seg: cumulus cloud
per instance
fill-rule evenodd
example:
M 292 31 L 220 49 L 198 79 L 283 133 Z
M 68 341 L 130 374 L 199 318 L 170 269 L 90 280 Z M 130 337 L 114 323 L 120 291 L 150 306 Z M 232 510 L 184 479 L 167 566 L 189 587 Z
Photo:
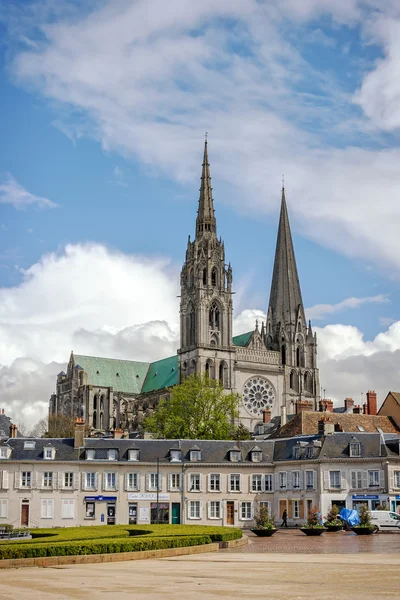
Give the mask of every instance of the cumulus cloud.
M 30 192 L 17 182 L 15 178 L 9 173 L 7 173 L 0 177 L 0 204 L 9 204 L 13 206 L 17 209 L 22 209 L 32 205 L 36 205 L 41 208 L 53 208 L 57 206 L 57 204 L 46 198 L 38 196 Z
M 307 317 L 313 320 L 320 320 L 324 319 L 329 315 L 348 309 L 353 309 L 365 304 L 380 304 L 389 302 L 389 298 L 386 295 L 381 294 L 370 297 L 358 298 L 354 297 L 345 299 L 338 303 L 334 304 L 322 304 L 316 305 L 307 309 Z

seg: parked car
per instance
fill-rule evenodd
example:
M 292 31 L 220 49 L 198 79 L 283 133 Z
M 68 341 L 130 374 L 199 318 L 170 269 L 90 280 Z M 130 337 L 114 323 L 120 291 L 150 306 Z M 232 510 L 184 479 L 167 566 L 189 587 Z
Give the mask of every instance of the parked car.
M 400 531 L 400 515 L 390 511 L 374 510 L 376 511 L 371 511 L 371 521 L 377 531 Z

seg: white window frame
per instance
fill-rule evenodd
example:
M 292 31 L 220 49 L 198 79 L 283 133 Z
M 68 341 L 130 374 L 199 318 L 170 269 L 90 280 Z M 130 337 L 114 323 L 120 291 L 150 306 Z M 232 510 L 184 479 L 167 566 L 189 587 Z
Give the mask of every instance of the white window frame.
M 264 500 L 259 502 L 259 508 L 266 507 L 268 511 L 270 516 L 271 516 L 271 502 L 269 501 L 264 501 Z
M 87 490 L 96 490 L 97 488 L 97 474 L 98 473 L 89 471 L 84 473 L 84 489 Z
M 94 460 L 95 458 L 95 450 L 93 449 L 86 449 L 85 452 L 85 459 L 88 460 Z
M 242 456 L 242 455 L 241 451 L 231 450 L 230 451 L 230 461 L 233 462 L 241 462 Z
M 190 492 L 197 493 L 201 492 L 201 474 L 199 473 L 189 473 L 189 482 L 188 491 Z
M 262 462 L 262 451 L 252 451 L 251 454 L 251 459 L 253 463 L 257 463 Z
M 182 473 L 173 472 L 168 474 L 168 490 L 171 491 L 181 491 L 182 487 Z
M 380 473 L 379 469 L 370 469 L 372 470 L 368 470 L 368 487 L 379 488 L 380 486 Z M 375 481 L 375 483 L 372 482 Z
M 61 519 L 75 519 L 75 499 L 73 498 L 62 498 L 61 501 Z
M 157 491 L 157 485 L 158 487 L 158 491 L 162 491 L 162 474 L 160 473 L 154 472 L 151 472 L 147 473 L 147 487 L 148 491 Z
M 221 519 L 222 513 L 221 506 L 221 502 L 217 500 L 211 500 L 208 505 L 209 509 L 209 513 L 208 515 L 209 519 L 215 520 L 217 519 Z
M 41 506 L 40 510 L 41 518 L 42 519 L 53 519 L 54 517 L 54 499 L 42 498 L 41 498 L 40 502 Z
M 8 499 L 4 498 L 0 498 L 0 518 L 3 519 L 7 519 L 8 517 Z
M 9 454 L 9 449 L 6 447 L 0 447 L 0 459 L 8 459 Z
M 263 475 L 261 474 L 252 474 L 251 477 L 251 489 L 250 491 L 254 493 L 259 493 L 264 491 L 263 480 Z
M 300 519 L 300 500 L 298 499 L 293 499 L 292 501 L 293 519 Z
M 208 487 L 209 487 L 208 491 L 214 493 L 222 492 L 221 491 L 221 474 L 217 473 L 210 473 L 208 476 Z
M 128 460 L 131 462 L 137 462 L 139 461 L 140 451 L 139 449 L 129 449 L 128 452 Z
M 400 489 L 400 471 L 395 470 L 393 473 L 393 485 L 395 489 Z
M 199 450 L 190 450 L 190 461 L 192 462 L 196 462 L 201 461 L 201 451 Z
M 273 475 L 272 473 L 268 473 L 264 475 L 264 491 L 267 492 L 272 492 L 273 490 L 273 483 L 274 483 L 273 479 Z
M 170 462 L 176 463 L 177 462 L 181 462 L 181 450 L 179 449 L 171 449 L 170 452 Z
M 118 450 L 116 449 L 108 449 L 107 452 L 107 460 L 112 461 L 117 461 L 118 459 Z
M 44 448 L 43 456 L 44 460 L 50 460 L 54 459 L 54 452 L 55 454 L 54 448 L 50 447 L 46 447 L 48 448 Z
M 334 470 L 330 470 L 329 473 L 329 489 L 340 490 L 341 488 L 341 471 L 336 469 Z
M 349 447 L 349 454 L 351 458 L 356 457 L 361 457 L 361 444 L 358 442 L 350 442 Z
M 292 485 L 293 489 L 300 489 L 300 471 L 297 470 L 292 472 Z
M 69 472 L 69 471 L 63 473 L 63 488 L 66 489 L 73 489 L 74 487 L 74 472 Z
M 54 475 L 53 471 L 45 471 L 47 472 L 43 472 L 42 484 L 43 488 L 50 489 L 52 489 L 54 485 Z
M 110 471 L 112 472 L 104 472 L 103 477 L 103 484 L 104 490 L 111 491 L 117 491 L 118 489 L 118 473 L 114 471 Z
M 282 490 L 287 490 L 288 486 L 288 481 L 287 472 L 285 471 L 280 471 L 279 473 L 278 471 L 279 485 L 279 489 Z
M 243 521 L 246 520 L 252 520 L 253 518 L 253 503 L 250 501 L 244 501 L 239 503 L 239 519 Z
M 241 486 L 241 474 L 237 473 L 233 473 L 229 474 L 229 492 L 237 492 L 237 493 L 241 492 L 242 487 Z
M 367 489 L 368 487 L 368 473 L 367 471 L 359 470 L 352 470 L 351 473 L 351 488 L 359 490 L 360 489 Z
M 32 487 L 32 471 L 21 471 L 21 488 L 27 489 L 31 489 Z
M 308 490 L 315 489 L 315 471 L 313 470 L 306 470 L 305 473 L 305 489 Z M 309 477 L 311 481 L 311 484 L 309 484 Z
M 200 520 L 201 518 L 201 501 L 199 500 L 190 500 L 188 503 L 188 518 L 192 520 Z

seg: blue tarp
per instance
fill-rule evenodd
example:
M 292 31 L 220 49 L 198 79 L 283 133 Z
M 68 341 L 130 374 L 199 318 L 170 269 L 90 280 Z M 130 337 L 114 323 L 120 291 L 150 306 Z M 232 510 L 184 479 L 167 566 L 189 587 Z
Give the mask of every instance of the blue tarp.
M 360 519 L 357 511 L 344 508 L 342 508 L 340 512 L 339 517 L 343 520 L 349 523 L 349 525 L 354 527 L 355 526 L 359 525 L 360 521 Z

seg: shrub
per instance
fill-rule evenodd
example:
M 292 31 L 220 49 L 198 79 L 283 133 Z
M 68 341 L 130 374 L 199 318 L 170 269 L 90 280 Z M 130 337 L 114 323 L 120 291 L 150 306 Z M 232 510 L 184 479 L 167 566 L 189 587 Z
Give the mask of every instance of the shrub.
M 331 508 L 326 517 L 325 525 L 329 525 L 340 526 L 342 525 L 342 521 L 341 521 L 338 516 L 340 512 L 338 507 L 334 504 Z
M 307 517 L 307 521 L 305 525 L 303 526 L 306 528 L 322 528 L 323 526 L 321 522 L 321 516 L 318 507 L 314 506 L 310 510 Z
M 360 523 L 357 527 L 362 527 L 373 528 L 373 526 L 371 522 L 371 516 L 366 506 L 361 506 L 359 510 Z
M 254 519 L 256 524 L 256 529 L 263 530 L 268 530 L 275 529 L 274 521 L 274 517 L 270 513 L 269 509 L 263 504 L 257 503 L 255 511 Z

